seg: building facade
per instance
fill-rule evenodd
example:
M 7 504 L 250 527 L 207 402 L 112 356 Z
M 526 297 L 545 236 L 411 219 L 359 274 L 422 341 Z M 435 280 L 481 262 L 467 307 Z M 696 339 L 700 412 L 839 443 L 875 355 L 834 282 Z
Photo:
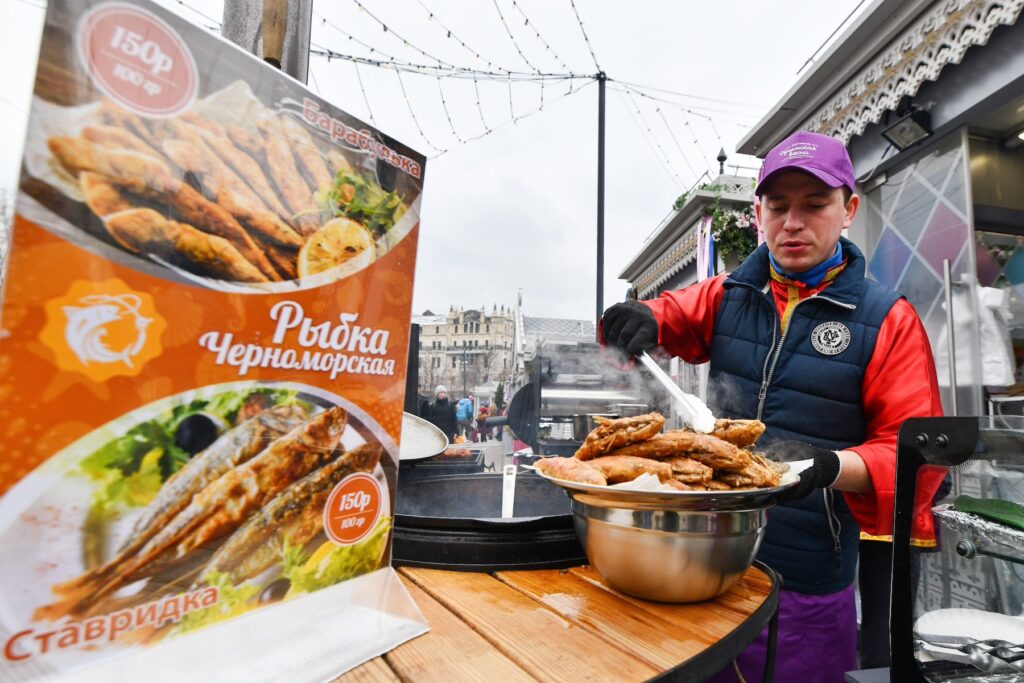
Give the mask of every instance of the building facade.
M 425 314 L 413 317 L 412 322 L 420 326 L 419 367 L 418 389 L 422 394 L 431 395 L 437 385 L 445 385 L 453 396 L 471 395 L 477 386 L 505 382 L 506 387 L 514 369 L 515 325 L 513 308 L 495 305 L 489 310 L 451 307 L 446 315 Z

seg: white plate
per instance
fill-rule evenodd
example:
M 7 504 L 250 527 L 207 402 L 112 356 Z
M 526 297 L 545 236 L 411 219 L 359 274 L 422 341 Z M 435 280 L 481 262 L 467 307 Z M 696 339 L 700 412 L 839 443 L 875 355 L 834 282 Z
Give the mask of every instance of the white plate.
M 403 411 L 399 452 L 401 461 L 419 460 L 435 456 L 441 453 L 448 447 L 449 443 L 447 436 L 439 429 L 427 420 Z

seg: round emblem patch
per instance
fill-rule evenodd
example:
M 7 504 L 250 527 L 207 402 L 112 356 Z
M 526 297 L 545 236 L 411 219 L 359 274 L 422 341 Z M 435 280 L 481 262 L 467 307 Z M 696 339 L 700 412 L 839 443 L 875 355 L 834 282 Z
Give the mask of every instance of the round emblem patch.
M 841 353 L 849 346 L 851 339 L 850 330 L 842 323 L 834 321 L 822 323 L 815 327 L 811 334 L 811 342 L 816 351 L 824 355 L 831 356 Z

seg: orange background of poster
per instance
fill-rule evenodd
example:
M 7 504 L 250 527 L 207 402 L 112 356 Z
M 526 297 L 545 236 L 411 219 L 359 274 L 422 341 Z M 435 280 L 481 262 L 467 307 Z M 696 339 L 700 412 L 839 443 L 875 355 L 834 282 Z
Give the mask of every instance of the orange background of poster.
M 81 436 L 123 414 L 164 397 L 207 385 L 250 380 L 299 382 L 335 393 L 359 405 L 398 442 L 403 404 L 412 291 L 412 273 L 418 235 L 418 225 L 399 244 L 367 268 L 342 280 L 319 288 L 276 294 L 229 294 L 159 278 L 111 262 L 54 235 L 22 217 L 15 218 L 0 326 L 0 495 L 44 461 Z M 98 383 L 79 372 L 59 370 L 55 353 L 39 338 L 46 324 L 46 303 L 65 296 L 75 281 L 98 281 L 118 278 L 136 292 L 148 294 L 167 328 L 160 335 L 161 354 L 145 363 L 136 376 L 117 376 Z M 339 312 L 359 313 L 356 325 L 390 332 L 385 359 L 395 361 L 394 375 L 339 374 L 335 380 L 321 371 L 254 368 L 241 377 L 236 367 L 215 365 L 216 354 L 197 345 L 199 337 L 206 332 L 234 333 L 234 343 L 269 345 L 276 324 L 268 314 L 273 305 L 283 300 L 297 301 L 313 321 L 337 323 Z M 301 352 L 302 347 L 281 345 Z

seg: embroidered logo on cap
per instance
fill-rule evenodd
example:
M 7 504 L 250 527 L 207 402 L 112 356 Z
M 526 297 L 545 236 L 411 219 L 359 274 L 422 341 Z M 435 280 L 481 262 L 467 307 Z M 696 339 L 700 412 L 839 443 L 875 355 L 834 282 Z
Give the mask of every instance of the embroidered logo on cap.
M 818 147 L 816 144 L 804 142 L 796 143 L 780 151 L 779 155 L 788 159 L 811 157 L 817 151 Z
M 827 356 L 832 356 L 842 353 L 849 346 L 851 339 L 851 332 L 844 324 L 834 321 L 822 323 L 815 327 L 811 334 L 811 342 L 816 351 Z

